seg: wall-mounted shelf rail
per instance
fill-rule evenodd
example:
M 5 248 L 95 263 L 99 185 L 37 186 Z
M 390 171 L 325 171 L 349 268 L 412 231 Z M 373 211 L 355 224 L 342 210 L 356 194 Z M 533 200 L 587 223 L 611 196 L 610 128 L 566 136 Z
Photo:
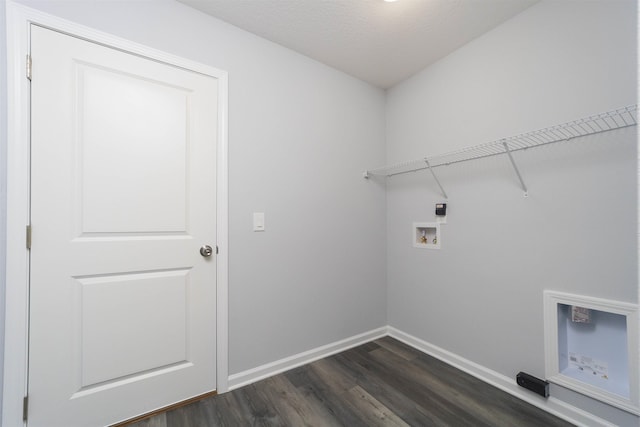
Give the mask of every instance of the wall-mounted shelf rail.
M 565 123 L 509 137 L 447 153 L 428 157 L 368 170 L 364 173 L 364 177 L 379 176 L 390 177 L 396 175 L 427 169 L 431 172 L 444 197 L 448 198 L 434 171 L 438 167 L 502 154 L 506 154 L 513 167 L 526 197 L 527 188 L 514 159 L 511 153 L 518 151 L 549 144 L 637 125 L 637 112 L 638 108 L 636 104 Z

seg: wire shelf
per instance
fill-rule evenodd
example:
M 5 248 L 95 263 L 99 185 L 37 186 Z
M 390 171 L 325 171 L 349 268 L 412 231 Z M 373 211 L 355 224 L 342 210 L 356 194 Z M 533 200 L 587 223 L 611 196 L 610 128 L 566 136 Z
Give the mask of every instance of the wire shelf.
M 511 154 L 513 152 L 581 137 L 637 125 L 637 112 L 638 108 L 636 104 L 569 122 L 505 138 L 447 153 L 381 167 L 364 172 L 365 179 L 371 176 L 383 176 L 387 177 L 431 168 L 433 174 L 433 168 L 503 154 L 508 154 L 524 190 L 527 191 Z

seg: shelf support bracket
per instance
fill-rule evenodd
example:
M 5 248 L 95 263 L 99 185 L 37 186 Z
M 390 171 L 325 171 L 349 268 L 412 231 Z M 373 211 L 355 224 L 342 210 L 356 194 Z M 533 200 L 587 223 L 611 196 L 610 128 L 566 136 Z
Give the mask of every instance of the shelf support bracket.
M 528 197 L 528 190 L 526 185 L 524 182 L 519 170 L 506 141 L 502 141 L 503 145 L 511 163 L 519 180 L 519 181 L 524 192 L 524 197 Z
M 445 199 L 448 199 L 448 197 L 446 193 L 431 166 L 427 158 L 424 159 L 424 160 L 435 181 L 439 187 Z

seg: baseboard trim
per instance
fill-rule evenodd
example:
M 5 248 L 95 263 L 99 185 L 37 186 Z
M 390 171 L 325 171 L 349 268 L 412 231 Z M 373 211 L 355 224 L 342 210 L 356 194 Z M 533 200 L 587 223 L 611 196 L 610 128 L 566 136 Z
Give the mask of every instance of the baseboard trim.
M 386 326 L 313 349 L 229 376 L 228 381 L 230 391 L 292 369 L 349 349 L 385 336 L 390 336 L 422 352 L 438 359 L 547 412 L 578 426 L 589 427 L 616 427 L 615 425 L 588 412 L 553 397 L 545 399 L 520 388 L 513 379 L 444 349 L 392 327 Z
M 387 335 L 387 327 L 382 327 L 329 344 L 285 358 L 229 376 L 228 381 L 229 390 L 233 390 L 289 370 L 349 349 L 374 340 L 383 337 Z
M 425 341 L 392 327 L 387 327 L 388 335 L 402 342 L 442 361 L 508 393 L 562 419 L 579 426 L 592 427 L 615 427 L 615 425 L 590 413 L 552 397 L 545 399 L 528 392 L 517 385 L 513 379 Z

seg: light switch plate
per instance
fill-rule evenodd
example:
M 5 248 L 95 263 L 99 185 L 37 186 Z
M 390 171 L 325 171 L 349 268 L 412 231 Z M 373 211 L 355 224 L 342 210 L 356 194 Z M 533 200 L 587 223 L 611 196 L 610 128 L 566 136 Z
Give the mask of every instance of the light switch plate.
M 253 215 L 253 230 L 254 232 L 263 231 L 265 230 L 265 217 L 264 213 L 260 212 L 254 212 Z

